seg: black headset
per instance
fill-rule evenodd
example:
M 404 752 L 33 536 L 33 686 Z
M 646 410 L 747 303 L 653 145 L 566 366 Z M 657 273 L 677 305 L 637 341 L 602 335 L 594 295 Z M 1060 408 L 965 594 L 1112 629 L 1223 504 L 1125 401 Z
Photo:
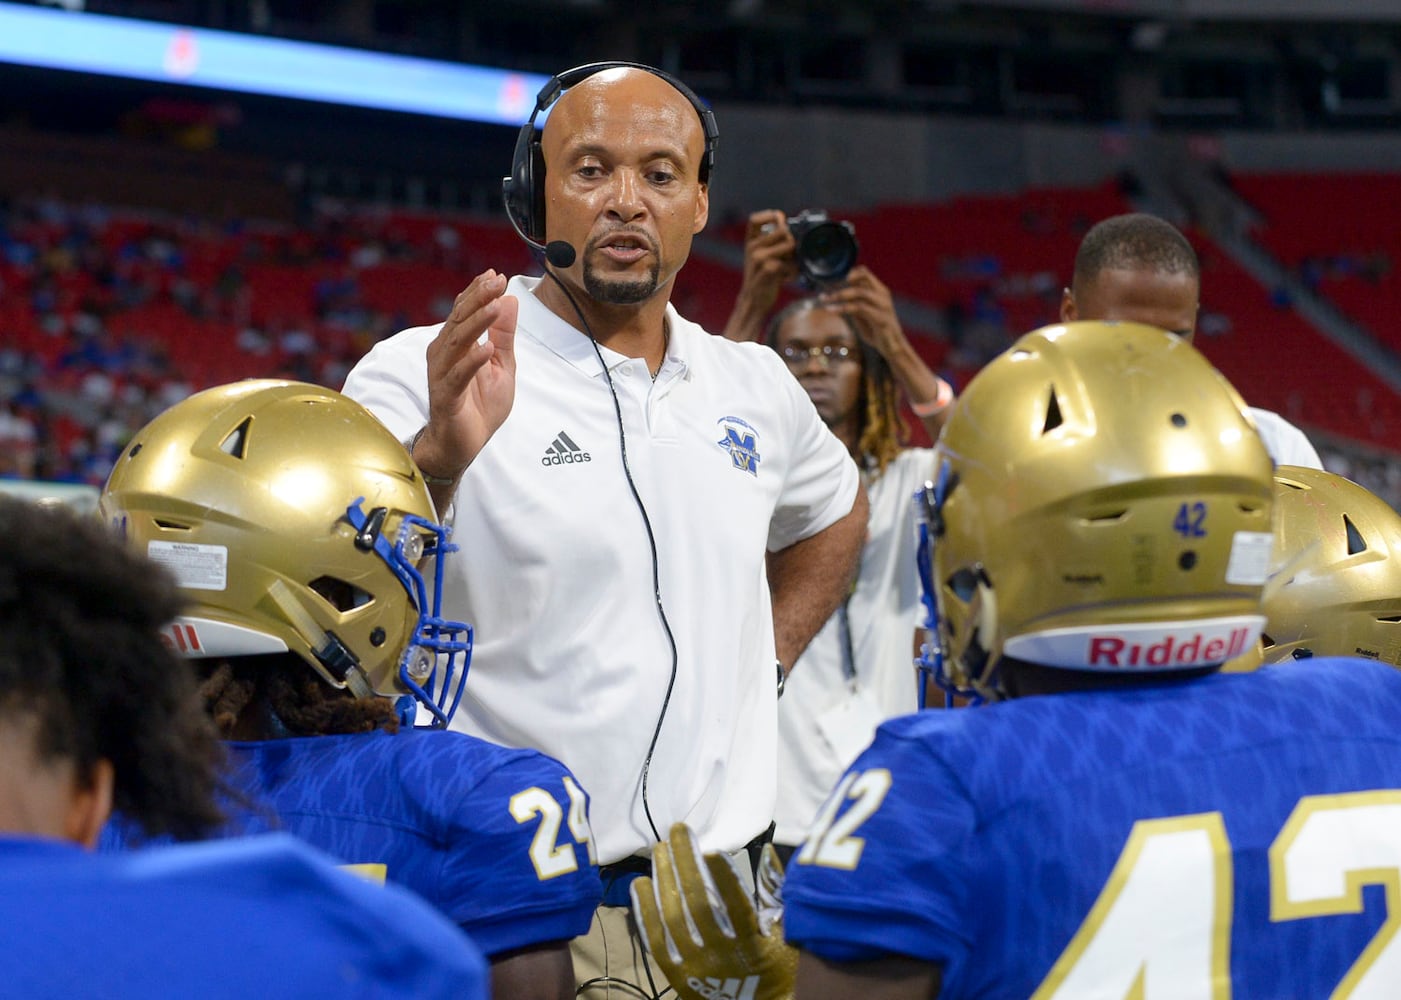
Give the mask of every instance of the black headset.
M 533 112 L 518 134 L 510 175 L 503 179 L 502 188 L 505 207 L 511 223 L 523 240 L 539 252 L 545 252 L 545 200 L 544 187 L 545 167 L 541 145 L 535 124 L 537 117 L 553 104 L 565 90 L 602 71 L 617 68 L 633 68 L 646 71 L 667 82 L 688 99 L 700 118 L 706 143 L 699 169 L 699 181 L 708 183 L 714 164 L 718 133 L 713 113 L 688 86 L 664 71 L 641 63 L 622 61 L 604 61 L 583 65 L 563 72 L 550 79 L 538 93 Z

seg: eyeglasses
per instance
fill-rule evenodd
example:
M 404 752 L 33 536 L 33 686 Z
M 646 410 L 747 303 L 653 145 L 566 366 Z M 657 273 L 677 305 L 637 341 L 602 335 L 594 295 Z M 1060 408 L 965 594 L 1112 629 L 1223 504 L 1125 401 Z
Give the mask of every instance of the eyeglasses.
M 792 345 L 784 345 L 779 352 L 789 367 L 797 368 L 806 364 L 811 357 L 818 356 L 829 366 L 837 362 L 855 359 L 854 349 L 844 345 L 825 344 L 811 347 L 803 347 Z

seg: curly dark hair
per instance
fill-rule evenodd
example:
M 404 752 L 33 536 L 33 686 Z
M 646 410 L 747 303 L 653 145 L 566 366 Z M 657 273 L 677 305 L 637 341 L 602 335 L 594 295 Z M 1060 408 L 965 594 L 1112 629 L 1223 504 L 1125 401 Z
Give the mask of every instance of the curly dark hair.
M 77 779 L 90 787 L 98 761 L 109 760 L 114 772 L 114 806 L 152 836 L 169 835 L 182 841 L 206 836 L 225 821 L 217 802 L 222 791 L 223 746 L 199 703 L 193 671 L 166 646 L 160 630 L 180 612 L 181 600 L 168 573 L 127 549 L 95 519 L 82 518 L 70 510 L 0 495 L 0 678 L 0 723 L 32 726 L 40 760 L 72 759 Z
M 1100 272 L 1109 269 L 1184 274 L 1200 280 L 1200 264 L 1194 249 L 1184 235 L 1167 221 L 1147 213 L 1128 213 L 1107 218 L 1091 227 L 1081 241 L 1074 262 L 1073 281 L 1077 286 L 1094 279 Z
M 843 320 L 851 330 L 859 346 L 862 366 L 862 389 L 859 405 L 863 414 L 858 445 L 860 453 L 874 469 L 876 475 L 881 475 L 909 442 L 908 428 L 900 414 L 900 391 L 888 364 L 882 356 L 862 340 L 850 318 L 843 316 Z M 795 300 L 772 317 L 766 330 L 765 343 L 772 348 L 777 348 L 778 333 L 789 320 L 814 309 L 823 307 L 820 299 L 814 296 Z
M 294 736 L 330 735 L 369 732 L 379 729 L 394 733 L 399 729 L 394 703 L 386 698 L 356 698 L 348 691 L 336 689 L 325 683 L 294 654 L 286 653 L 206 661 L 203 667 L 204 679 L 200 689 L 207 710 L 223 738 L 231 738 L 240 722 L 248 718 L 264 739 L 273 736 L 278 725 Z

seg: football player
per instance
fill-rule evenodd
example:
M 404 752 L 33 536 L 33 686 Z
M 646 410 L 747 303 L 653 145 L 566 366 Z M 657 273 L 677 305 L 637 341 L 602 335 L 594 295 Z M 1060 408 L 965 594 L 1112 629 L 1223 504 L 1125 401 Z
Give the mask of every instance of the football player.
M 90 853 L 113 803 L 146 832 L 186 840 L 199 838 L 224 820 L 218 805 L 221 741 L 200 705 L 192 675 L 163 645 L 160 630 L 182 603 L 169 577 L 116 542 L 90 515 L 0 495 L 0 792 L 0 924 L 10 955 L 0 993 L 8 997 L 45 998 L 196 996 L 204 998 L 300 998 L 334 996 L 485 998 L 486 966 L 467 938 L 438 912 L 406 890 L 368 884 L 341 871 L 325 856 L 284 833 L 205 844 L 178 844 L 124 856 Z
M 976 376 L 955 406 L 939 442 L 937 475 L 920 503 L 932 543 L 930 582 L 938 609 L 937 671 L 948 686 L 991 703 L 971 710 L 919 713 L 887 723 L 835 787 L 786 876 L 782 931 L 798 950 L 797 997 L 1257 997 L 1395 994 L 1401 987 L 1401 966 L 1390 960 L 1389 898 L 1401 872 L 1401 673 L 1365 659 L 1320 658 L 1229 675 L 1218 668 L 1258 641 L 1272 539 L 1272 463 L 1233 389 L 1190 344 L 1159 329 L 1131 324 L 1074 323 L 1029 333 Z M 757 998 L 785 996 L 783 948 L 716 859 L 697 862 L 681 829 L 633 898 L 650 944 L 682 997 L 713 996 L 721 988 Z
M 437 593 L 419 571 L 453 557 L 423 479 L 403 446 L 363 407 L 335 391 L 290 381 L 250 380 L 208 390 L 173 406 L 137 433 L 116 464 L 100 499 L 101 512 L 139 552 L 171 568 L 189 605 L 167 630 L 171 647 L 199 665 L 208 709 L 228 742 L 233 784 L 251 803 L 225 831 L 228 836 L 280 825 L 360 870 L 412 888 L 463 927 L 490 959 L 495 997 L 573 997 L 574 979 L 567 941 L 586 932 L 601 893 L 583 790 L 561 764 L 535 751 L 510 749 L 442 729 L 453 714 L 470 659 L 470 629 L 440 616 Z M 415 706 L 430 726 L 412 726 Z M 125 840 L 118 826 L 107 840 Z
M 1401 667 L 1401 514 L 1365 488 L 1337 474 L 1311 468 L 1283 466 L 1275 470 L 1275 569 L 1265 592 L 1266 628 L 1262 638 L 1264 660 L 1269 663 L 1317 657 L 1358 656 Z

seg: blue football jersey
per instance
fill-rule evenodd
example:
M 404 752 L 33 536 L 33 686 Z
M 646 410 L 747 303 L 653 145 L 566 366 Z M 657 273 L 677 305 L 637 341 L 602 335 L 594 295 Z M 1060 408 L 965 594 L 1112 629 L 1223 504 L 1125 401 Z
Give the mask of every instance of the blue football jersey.
M 602 893 L 587 817 L 587 796 L 560 762 L 535 751 L 507 748 L 456 732 L 405 730 L 397 734 L 375 733 L 229 743 L 231 784 L 256 805 L 236 817 L 225 833 L 230 837 L 280 826 L 368 876 L 381 877 L 412 889 L 462 927 L 488 956 L 534 944 L 567 939 L 586 933 Z M 127 830 L 111 823 L 104 832 L 103 849 L 120 845 Z
M 289 835 L 277 834 L 222 842 L 159 848 L 119 855 L 95 855 L 68 842 L 0 835 L 0 928 L 8 956 L 0 995 L 28 1000 L 189 996 L 214 1000 L 348 998 L 488 997 L 485 961 L 465 935 L 426 903 L 396 886 L 375 886 L 337 869 L 332 861 Z
M 1142 688 L 1025 698 L 984 708 L 926 712 L 888 722 L 834 789 L 804 844 L 787 867 L 785 928 L 789 941 L 835 962 L 905 954 L 943 967 L 943 998 L 1257 998 L 1327 997 L 1342 983 L 1361 996 L 1401 996 L 1401 940 L 1393 937 L 1401 901 L 1401 672 L 1370 661 L 1333 658 Z

